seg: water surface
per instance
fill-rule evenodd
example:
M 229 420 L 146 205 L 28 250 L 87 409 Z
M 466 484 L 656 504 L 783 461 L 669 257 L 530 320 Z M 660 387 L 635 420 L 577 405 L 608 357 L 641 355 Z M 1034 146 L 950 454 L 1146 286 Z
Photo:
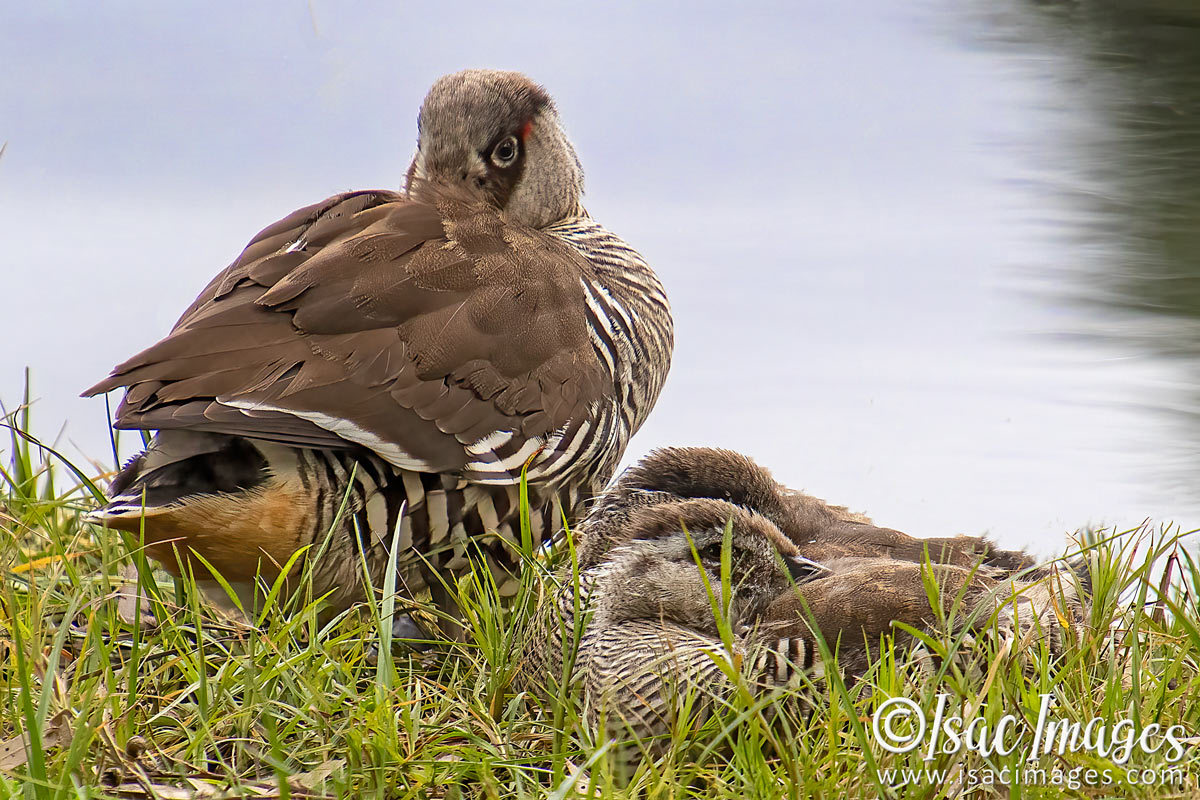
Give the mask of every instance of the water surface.
M 40 431 L 49 438 L 65 419 L 67 449 L 105 458 L 104 403 L 74 398 L 116 363 L 161 336 L 194 295 L 255 231 L 292 209 L 343 189 L 398 185 L 413 147 L 415 110 L 428 84 L 442 72 L 479 65 L 523 69 L 552 89 L 588 171 L 588 209 L 642 250 L 666 282 L 677 316 L 678 345 L 672 373 L 654 416 L 630 446 L 630 458 L 663 444 L 721 444 L 751 453 L 783 479 L 915 533 L 989 532 L 1010 544 L 1054 550 L 1067 532 L 1089 525 L 1133 526 L 1146 518 L 1199 526 L 1200 375 L 1200 28 L 1188 4 L 1162 2 L 822 3 L 754 4 L 735 18 L 725 2 L 654 7 L 626 2 L 593 10 L 547 3 L 498 19 L 495 4 L 469 4 L 449 26 L 439 3 L 363 4 L 350 9 L 282 2 L 218 19 L 201 6 L 40 6 L 0 10 L 0 195 L 4 312 L 0 320 L 0 398 L 16 400 L 24 364 L 33 366 Z

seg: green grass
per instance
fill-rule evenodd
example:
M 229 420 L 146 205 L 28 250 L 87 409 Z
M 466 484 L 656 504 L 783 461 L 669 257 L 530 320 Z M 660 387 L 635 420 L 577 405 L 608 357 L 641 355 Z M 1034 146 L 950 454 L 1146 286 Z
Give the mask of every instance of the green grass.
M 257 614 L 257 625 L 213 609 L 190 582 L 158 573 L 121 537 L 80 522 L 107 477 L 71 465 L 31 439 L 28 404 L 9 414 L 0 455 L 0 797 L 568 797 L 583 789 L 595 797 L 943 797 L 992 795 L 969 784 L 974 770 L 1021 766 L 1021 755 L 942 754 L 922 763 L 922 751 L 894 755 L 872 741 L 871 716 L 886 698 L 905 695 L 932 712 L 945 692 L 949 708 L 973 707 L 992 726 L 1006 713 L 1036 721 L 1041 693 L 1054 691 L 1061 702 L 1055 714 L 1074 720 L 1130 720 L 1139 732 L 1152 723 L 1182 725 L 1188 737 L 1200 734 L 1200 619 L 1196 606 L 1200 567 L 1169 532 L 1131 534 L 1094 548 L 1096 596 L 1089 635 L 1053 667 L 1030 645 L 1021 654 L 981 661 L 986 672 L 965 676 L 950 657 L 939 675 L 925 676 L 906 654 L 885 647 L 864 682 L 812 686 L 812 706 L 742 692 L 698 729 L 677 731 L 669 754 L 640 768 L 627 788 L 618 785 L 608 744 L 590 739 L 571 702 L 537 703 L 513 690 L 524 634 L 548 576 L 544 566 L 529 570 L 517 600 L 503 605 L 486 575 L 460 584 L 468 643 L 394 655 L 387 645 L 392 603 L 379 601 L 319 627 L 316 603 L 302 593 L 286 615 L 278 595 Z M 1039 759 L 1035 767 L 1116 769 L 1117 783 L 1094 791 L 1014 786 L 1012 797 L 1193 796 L 1200 760 L 1190 746 L 1180 762 L 1187 784 L 1145 787 L 1121 785 L 1125 768 L 1086 751 Z M 904 767 L 946 769 L 950 778 L 893 790 L 881 771 Z M 928 647 L 943 651 L 966 646 L 950 637 L 929 637 Z M 1134 752 L 1130 764 L 1158 768 L 1164 759 Z M 154 622 L 128 594 L 142 586 Z

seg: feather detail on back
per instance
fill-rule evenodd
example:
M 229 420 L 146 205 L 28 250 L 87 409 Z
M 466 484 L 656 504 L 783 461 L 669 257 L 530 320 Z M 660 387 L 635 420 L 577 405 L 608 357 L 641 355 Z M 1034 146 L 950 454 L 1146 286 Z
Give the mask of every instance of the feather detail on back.
M 117 414 L 117 427 L 209 431 L 307 446 L 365 447 L 397 467 L 435 471 L 464 468 L 473 458 L 467 447 L 496 432 L 509 432 L 519 441 L 543 438 L 613 392 L 588 339 L 581 277 L 592 275 L 586 258 L 554 236 L 505 222 L 494 208 L 442 190 L 432 205 L 384 191 L 342 194 L 294 214 L 261 232 L 230 267 L 212 282 L 164 340 L 119 366 L 110 378 L 87 390 L 90 395 L 126 385 L 128 393 Z

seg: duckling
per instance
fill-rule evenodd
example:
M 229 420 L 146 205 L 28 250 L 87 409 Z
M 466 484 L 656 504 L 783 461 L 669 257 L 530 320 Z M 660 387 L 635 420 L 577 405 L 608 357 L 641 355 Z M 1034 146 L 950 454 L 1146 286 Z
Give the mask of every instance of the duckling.
M 868 518 L 781 485 L 749 458 L 730 451 L 705 448 L 672 448 L 656 451 L 627 471 L 601 496 L 578 529 L 574 563 L 565 565 L 540 615 L 526 655 L 524 684 L 536 694 L 581 693 L 588 724 L 623 743 L 637 742 L 653 754 L 684 716 L 699 720 L 734 690 L 738 673 L 758 692 L 796 685 L 800 674 L 819 680 L 823 674 L 818 635 L 837 652 L 839 668 L 853 679 L 870 667 L 872 643 L 890 633 L 903 648 L 913 640 L 897 623 L 933 632 L 955 603 L 955 632 L 984 630 L 994 617 L 1000 630 L 1028 637 L 1033 630 L 1049 630 L 1052 650 L 1061 650 L 1062 634 L 1052 629 L 1065 607 L 1072 625 L 1083 617 L 1079 582 L 1056 592 L 1049 584 L 1054 571 L 1018 551 L 1003 551 L 977 536 L 923 541 L 873 524 Z M 928 569 L 940 588 L 933 604 L 925 589 Z
M 769 471 L 741 453 L 717 448 L 675 447 L 656 450 L 625 471 L 599 499 L 580 529 L 579 558 L 584 564 L 629 534 L 628 516 L 632 510 L 688 497 L 713 497 L 750 509 L 770 520 L 795 546 L 798 554 L 824 566 L 827 572 L 794 591 L 787 591 L 763 620 L 765 638 L 777 638 L 771 649 L 780 655 L 778 681 L 786 681 L 798 670 L 819 670 L 810 621 L 830 644 L 842 642 L 838 663 L 847 675 L 859 675 L 870 661 L 866 642 L 878 642 L 881 633 L 891 632 L 906 646 L 912 639 L 897 622 L 928 631 L 938 617 L 926 593 L 922 571 L 927 560 L 940 589 L 941 616 L 958 597 L 960 623 L 983 627 L 995 615 L 999 631 L 1019 633 L 1023 639 L 1032 626 L 1042 628 L 1053 653 L 1061 651 L 1063 633 L 1079 631 L 1078 624 L 1086 615 L 1087 571 L 1078 558 L 1064 569 L 1051 564 L 1039 564 L 1026 552 L 999 548 L 987 538 L 963 535 L 941 538 L 920 538 L 874 524 L 871 518 L 778 483 Z M 1068 624 L 1049 624 L 1060 619 Z
M 951 564 L 922 564 L 882 558 L 851 558 L 826 563 L 827 572 L 802 585 L 781 593 L 762 616 L 757 634 L 777 655 L 767 682 L 774 685 L 788 684 L 801 672 L 820 673 L 813 633 L 818 631 L 831 651 L 836 651 L 839 670 L 851 681 L 861 676 L 872 664 L 872 651 L 887 634 L 901 650 L 914 644 L 909 628 L 935 634 L 948 621 L 951 634 L 965 634 L 967 642 L 984 632 L 1012 638 L 1021 652 L 1036 639 L 1044 641 L 1051 656 L 1061 655 L 1069 637 L 1079 637 L 1087 618 L 1088 579 L 1076 560 L 1063 567 L 1043 565 L 1036 576 L 1020 581 L 992 567 L 966 568 Z M 938 594 L 931 598 L 925 581 L 932 576 Z
M 734 687 L 729 669 L 756 668 L 746 637 L 771 604 L 790 589 L 823 573 L 825 568 L 799 555 L 793 543 L 761 514 L 721 501 L 704 498 L 654 504 L 627 510 L 626 535 L 599 560 L 576 573 L 563 572 L 558 593 L 541 617 L 542 624 L 533 637 L 525 683 L 536 692 L 547 694 L 546 677 L 562 676 L 567 686 L 581 691 L 586 718 L 591 725 L 626 743 L 640 742 L 654 749 L 685 713 L 701 717 Z
M 599 498 L 581 525 L 577 547 L 581 569 L 594 562 L 626 535 L 628 515 L 636 508 L 680 499 L 704 497 L 722 500 L 754 511 L 772 521 L 797 547 L 800 554 L 820 564 L 849 557 L 882 558 L 914 562 L 930 561 L 967 567 L 979 564 L 1014 574 L 1037 567 L 1026 552 L 1003 550 L 984 537 L 962 535 L 942 538 L 920 538 L 874 524 L 869 517 L 779 484 L 768 471 L 746 456 L 730 450 L 702 447 L 670 447 L 655 450 L 622 473 L 616 482 Z

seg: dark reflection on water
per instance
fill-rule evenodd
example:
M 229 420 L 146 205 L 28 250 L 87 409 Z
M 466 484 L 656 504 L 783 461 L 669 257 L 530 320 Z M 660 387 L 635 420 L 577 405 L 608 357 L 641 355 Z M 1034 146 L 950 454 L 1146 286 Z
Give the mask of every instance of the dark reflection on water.
M 1200 6 L 1192 0 L 1082 0 L 1078 2 L 1014 2 L 1003 11 L 988 13 L 982 35 L 989 43 L 1046 60 L 1063 104 L 1046 165 L 1052 187 L 1072 210 L 1062 234 L 1071 237 L 1075 263 L 1063 265 L 1052 292 L 1087 309 L 1092 325 L 1064 333 L 1132 346 L 1146 358 L 1172 363 L 1178 383 L 1164 392 L 1146 391 L 1142 401 L 1153 411 L 1172 414 L 1182 440 L 1182 464 L 1170 465 L 1192 500 L 1200 496 L 1194 480 L 1200 468 L 1200 39 Z

